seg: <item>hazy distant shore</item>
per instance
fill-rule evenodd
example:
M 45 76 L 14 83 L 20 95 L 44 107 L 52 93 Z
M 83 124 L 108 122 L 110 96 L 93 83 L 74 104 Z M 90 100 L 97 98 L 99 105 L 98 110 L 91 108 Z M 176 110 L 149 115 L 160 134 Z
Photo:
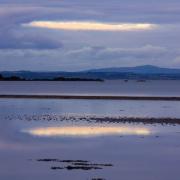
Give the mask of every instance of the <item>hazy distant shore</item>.
M 28 94 L 30 95 L 16 94 L 6 94 L 4 95 L 0 95 L 0 98 L 10 98 L 29 99 L 88 99 L 97 100 L 95 99 L 104 100 L 145 100 L 162 101 L 180 101 L 180 97 L 176 97 L 160 96 L 119 96 L 101 95 L 34 95 Z
M 97 81 L 102 82 L 105 80 L 98 78 L 87 78 L 71 77 L 62 77 L 46 78 L 24 78 L 17 76 L 4 77 L 4 76 L 0 74 L 0 81 Z

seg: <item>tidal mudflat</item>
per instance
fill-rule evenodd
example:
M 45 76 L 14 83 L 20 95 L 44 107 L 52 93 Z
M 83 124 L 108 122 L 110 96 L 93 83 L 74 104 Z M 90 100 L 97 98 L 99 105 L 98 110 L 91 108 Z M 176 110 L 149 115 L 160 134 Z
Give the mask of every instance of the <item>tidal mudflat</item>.
M 126 180 L 134 179 L 135 180 L 152 180 L 156 179 L 161 180 L 179 180 L 180 152 L 180 127 L 179 123 L 151 122 L 146 123 L 133 121 L 133 117 L 141 119 L 171 119 L 180 119 L 180 101 L 123 101 L 101 100 L 78 100 L 26 99 L 0 99 L 0 179 L 6 180 L 41 179 L 63 179 L 74 180 L 96 179 L 117 180 L 121 179 Z M 121 118 L 126 118 L 132 121 L 122 121 Z M 111 118 L 108 122 L 106 118 Z M 116 121 L 112 119 L 116 117 Z

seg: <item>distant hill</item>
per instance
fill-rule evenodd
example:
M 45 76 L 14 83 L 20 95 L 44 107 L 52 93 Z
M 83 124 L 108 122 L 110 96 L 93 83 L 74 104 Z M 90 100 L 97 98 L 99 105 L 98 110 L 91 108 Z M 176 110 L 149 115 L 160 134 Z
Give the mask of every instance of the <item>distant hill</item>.
M 53 72 L 42 72 L 22 71 L 6 71 L 0 72 L 0 74 L 1 74 L 6 77 L 15 76 L 22 78 L 31 79 L 49 79 L 58 77 L 77 78 L 90 78 L 111 79 L 179 79 L 180 81 L 180 69 L 163 68 L 155 66 L 149 65 L 143 65 L 145 66 L 127 67 L 116 67 L 108 68 L 96 69 L 92 69 L 84 71 L 72 72 L 59 71 Z
M 180 75 L 180 69 L 163 68 L 155 66 L 149 65 L 144 65 L 144 66 L 128 67 L 115 67 L 109 68 L 95 69 L 89 70 L 85 72 L 105 72 L 122 73 L 134 73 L 147 74 L 145 73 L 150 74 L 175 74 L 179 73 Z

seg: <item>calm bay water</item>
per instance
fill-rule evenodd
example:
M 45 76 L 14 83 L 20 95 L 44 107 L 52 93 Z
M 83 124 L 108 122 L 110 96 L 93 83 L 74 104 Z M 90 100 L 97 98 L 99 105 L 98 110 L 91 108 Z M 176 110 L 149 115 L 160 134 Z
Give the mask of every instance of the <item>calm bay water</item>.
M 43 179 L 47 180 L 51 179 L 54 180 L 58 179 L 79 180 L 98 178 L 110 180 L 117 180 L 121 179 L 126 180 L 155 180 L 153 179 L 162 180 L 179 180 L 180 172 L 179 173 L 180 157 L 180 125 L 174 125 L 146 124 L 138 123 L 111 123 L 91 121 L 78 119 L 74 120 L 69 120 L 53 119 L 52 117 L 57 116 L 62 114 L 67 115 L 89 115 L 91 114 L 100 116 L 105 115 L 112 116 L 116 115 L 134 117 L 175 117 L 180 118 L 180 102 L 162 101 L 134 101 L 90 100 L 63 100 L 7 99 L 0 99 L 0 179 L 7 180 L 15 179 L 20 180 Z M 69 169 L 68 167 L 76 166 L 72 163 L 79 161 L 86 161 L 86 168 L 95 163 L 92 169 L 88 170 L 78 169 Z M 49 119 L 42 119 L 45 115 Z M 60 168 L 55 170 L 51 167 Z M 104 166 L 110 164 L 112 166 Z
M 63 94 L 98 95 L 129 95 L 150 96 L 180 96 L 180 81 L 159 81 L 157 80 L 153 81 L 139 82 L 131 80 L 132 81 L 125 82 L 122 80 L 113 80 L 115 81 L 95 82 L 0 82 L 0 94 Z

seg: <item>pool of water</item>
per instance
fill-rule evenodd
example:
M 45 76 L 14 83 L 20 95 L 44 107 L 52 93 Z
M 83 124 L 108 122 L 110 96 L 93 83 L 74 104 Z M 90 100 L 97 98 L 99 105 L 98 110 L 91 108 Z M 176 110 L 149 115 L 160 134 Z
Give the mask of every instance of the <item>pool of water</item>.
M 117 180 L 121 179 L 126 180 L 155 180 L 153 179 L 162 180 L 179 180 L 180 172 L 179 173 L 180 159 L 180 125 L 174 124 L 169 125 L 134 123 L 110 122 L 101 122 L 77 119 L 60 119 L 50 118 L 62 114 L 67 116 L 71 113 L 71 116 L 87 115 L 91 114 L 101 116 L 105 114 L 111 116 L 113 115 L 153 117 L 179 117 L 179 102 L 130 101 L 78 100 L 30 100 L 23 99 L 19 100 L 3 99 L 0 103 L 0 179 L 6 180 L 17 179 L 17 180 L 62 179 L 74 180 L 97 179 Z M 50 117 L 49 119 L 43 119 L 44 115 Z

